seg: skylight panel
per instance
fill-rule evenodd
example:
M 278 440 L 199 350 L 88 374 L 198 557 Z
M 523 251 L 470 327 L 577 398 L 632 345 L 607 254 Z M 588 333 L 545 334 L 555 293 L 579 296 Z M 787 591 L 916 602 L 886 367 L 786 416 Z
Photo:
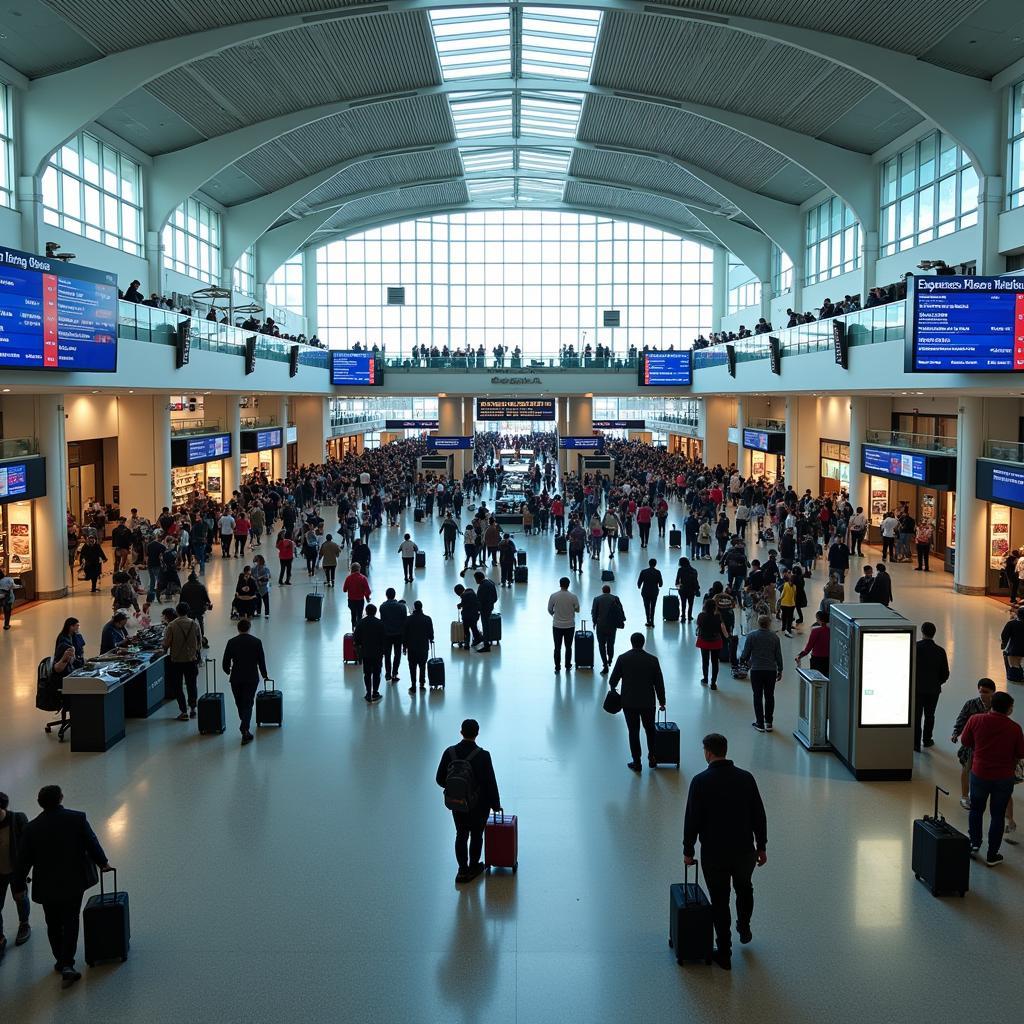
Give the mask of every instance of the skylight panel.
M 518 182 L 518 199 L 520 203 L 541 203 L 560 202 L 563 196 L 564 182 L 557 180 L 526 178 L 520 178 Z
M 514 167 L 514 151 L 510 149 L 469 149 L 461 151 L 463 165 L 467 173 L 497 170 L 505 170 L 512 171 Z
M 493 76 L 512 76 L 512 59 L 510 7 L 482 7 L 477 8 L 457 8 L 430 12 L 431 25 L 443 77 L 447 81 L 470 77 Z
M 562 174 L 567 172 L 572 153 L 570 149 L 541 149 L 521 148 L 519 152 L 519 168 L 523 170 L 544 171 Z
M 521 74 L 589 80 L 601 15 L 599 11 L 554 8 L 524 7 L 522 17 L 521 44 Z
M 489 179 L 472 180 L 467 182 L 470 196 L 472 200 L 483 200 L 495 202 L 513 202 L 515 198 L 515 181 L 511 178 L 495 178 Z
M 513 105 L 511 93 L 504 94 L 484 92 L 480 93 L 458 94 L 450 98 L 449 104 L 457 135 L 459 139 L 497 135 L 513 135 Z
M 545 135 L 563 138 L 574 138 L 582 109 L 582 99 L 570 93 L 543 92 L 545 93 L 524 93 L 521 100 L 520 121 L 520 134 L 525 135 Z

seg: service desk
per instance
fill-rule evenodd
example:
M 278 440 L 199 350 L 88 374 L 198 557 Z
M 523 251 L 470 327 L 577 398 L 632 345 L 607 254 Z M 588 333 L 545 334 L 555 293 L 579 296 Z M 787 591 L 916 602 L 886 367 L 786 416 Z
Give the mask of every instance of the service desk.
M 104 752 L 125 737 L 124 679 L 104 673 L 100 670 L 87 668 L 68 675 L 63 681 L 63 700 L 71 718 L 71 738 L 70 749 L 74 752 Z
M 126 718 L 146 718 L 162 706 L 166 698 L 165 691 L 165 670 L 166 656 L 161 654 L 154 657 L 139 671 L 125 680 L 124 710 Z

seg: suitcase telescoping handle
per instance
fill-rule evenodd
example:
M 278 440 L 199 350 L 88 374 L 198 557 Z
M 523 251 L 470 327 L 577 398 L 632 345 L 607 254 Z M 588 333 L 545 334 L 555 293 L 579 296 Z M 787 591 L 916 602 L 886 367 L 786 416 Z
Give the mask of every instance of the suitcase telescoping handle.
M 265 677 L 262 682 L 263 690 L 266 691 L 269 689 L 276 689 L 276 683 L 274 679 L 270 677 Z
M 116 900 L 118 890 L 117 881 L 117 875 L 116 868 L 111 870 L 114 877 L 112 889 L 110 895 L 112 899 Z M 105 900 L 107 895 L 105 891 L 104 882 L 104 878 L 107 872 L 100 871 L 100 893 L 101 901 Z
M 936 784 L 935 789 L 934 820 L 939 821 L 940 819 L 938 807 L 939 805 L 939 796 L 940 792 L 948 797 L 949 792 Z
M 213 665 L 214 687 L 214 691 L 215 693 L 216 681 L 216 659 L 206 657 L 204 660 L 205 678 L 206 691 L 207 695 L 211 692 L 210 687 L 210 666 Z
M 668 721 L 667 716 L 667 707 L 664 709 L 659 709 L 656 713 L 656 721 L 663 721 L 666 725 Z
M 689 887 L 688 878 L 690 865 L 684 861 L 684 871 L 683 892 L 684 904 L 690 903 L 689 896 Z M 694 860 L 693 869 L 694 867 L 694 882 L 699 882 L 698 865 L 698 861 Z

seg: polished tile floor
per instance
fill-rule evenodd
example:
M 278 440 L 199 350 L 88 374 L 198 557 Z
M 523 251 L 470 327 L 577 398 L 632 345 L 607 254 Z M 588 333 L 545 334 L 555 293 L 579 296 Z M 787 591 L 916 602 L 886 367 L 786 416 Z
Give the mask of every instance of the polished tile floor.
M 954 670 L 939 707 L 938 745 L 919 757 L 913 783 L 858 784 L 832 755 L 807 753 L 793 738 L 797 689 L 791 668 L 780 685 L 775 734 L 754 733 L 748 685 L 723 674 L 719 693 L 701 689 L 691 626 L 659 622 L 648 635 L 667 672 L 669 714 L 682 728 L 683 768 L 629 773 L 624 722 L 600 709 L 605 685 L 596 671 L 553 675 L 546 600 L 566 565 L 544 536 L 526 539 L 531 582 L 500 594 L 505 642 L 489 656 L 445 650 L 449 685 L 443 694 L 409 697 L 406 675 L 376 707 L 365 705 L 360 670 L 341 665 L 341 639 L 349 619 L 342 592 L 328 590 L 322 623 L 302 620 L 308 576 L 272 593 L 273 618 L 255 625 L 285 699 L 286 726 L 241 749 L 234 730 L 214 739 L 174 720 L 171 705 L 147 721 L 129 721 L 127 739 L 105 755 L 74 754 L 41 731 L 44 718 L 33 706 L 35 669 L 67 614 L 79 616 L 94 652 L 110 599 L 82 593 L 19 613 L 0 641 L 0 787 L 30 813 L 40 784 L 61 783 L 69 806 L 87 810 L 132 901 L 132 954 L 127 964 L 98 967 L 66 994 L 53 974 L 39 907 L 32 940 L 0 963 L 0 1020 L 83 1022 L 477 1021 L 530 1024 L 655 1020 L 870 1021 L 1005 1019 L 1014 990 L 1024 889 L 1024 847 L 1007 847 L 1003 868 L 975 867 L 967 899 L 934 899 L 910 874 L 911 820 L 929 808 L 936 782 L 953 791 L 946 812 L 959 823 L 957 762 L 947 736 L 953 717 L 981 674 L 1003 679 L 996 640 L 1006 609 L 988 599 L 953 596 L 949 575 L 894 566 L 895 607 L 911 619 L 934 619 Z M 756 773 L 769 814 L 769 863 L 757 872 L 753 945 L 737 948 L 732 974 L 700 965 L 678 968 L 667 945 L 668 885 L 681 877 L 681 823 L 688 779 L 703 766 L 700 737 L 712 729 L 728 734 L 733 758 Z M 451 822 L 433 779 L 438 757 L 468 715 L 482 721 L 481 742 L 493 752 L 504 806 L 520 816 L 520 871 L 455 888 Z M 447 638 L 458 566 L 443 561 L 436 522 L 414 528 L 429 563 L 404 594 L 422 599 L 440 637 Z M 226 614 L 239 562 L 216 559 L 206 575 L 217 610 L 207 617 L 214 655 L 234 629 Z M 675 565 L 662 540 L 615 560 L 630 628 L 643 624 L 635 575 L 649 554 Z M 397 529 L 374 537 L 374 593 L 401 582 Z M 600 587 L 600 562 L 589 561 L 577 590 L 586 609 Z M 699 567 L 706 586 L 718 575 L 712 562 Z M 803 644 L 783 639 L 788 658 Z

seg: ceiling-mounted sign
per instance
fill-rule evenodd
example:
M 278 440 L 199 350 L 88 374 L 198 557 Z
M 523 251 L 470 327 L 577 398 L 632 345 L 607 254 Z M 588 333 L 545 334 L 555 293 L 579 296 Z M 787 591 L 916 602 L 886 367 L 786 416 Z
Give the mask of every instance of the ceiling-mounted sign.
M 477 398 L 476 403 L 476 419 L 482 421 L 520 420 L 527 421 L 554 421 L 556 414 L 555 399 L 507 399 Z

